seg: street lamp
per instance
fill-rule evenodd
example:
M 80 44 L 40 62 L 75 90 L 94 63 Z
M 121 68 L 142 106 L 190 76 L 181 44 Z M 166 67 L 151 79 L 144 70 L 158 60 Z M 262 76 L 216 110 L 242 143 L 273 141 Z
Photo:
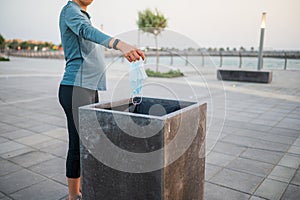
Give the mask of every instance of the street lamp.
M 262 15 L 261 27 L 260 42 L 259 48 L 258 59 L 258 70 L 261 70 L 263 67 L 263 48 L 264 36 L 266 25 L 266 12 L 263 12 Z

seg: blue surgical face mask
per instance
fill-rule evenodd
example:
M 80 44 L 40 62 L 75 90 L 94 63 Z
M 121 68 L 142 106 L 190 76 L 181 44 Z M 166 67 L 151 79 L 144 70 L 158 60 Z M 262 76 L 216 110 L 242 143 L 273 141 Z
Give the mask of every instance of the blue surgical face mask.
M 139 59 L 141 60 L 135 62 L 131 62 L 130 66 L 129 79 L 130 83 L 131 91 L 133 97 L 141 95 L 144 82 L 147 77 L 147 75 L 144 69 L 144 64 L 142 59 Z

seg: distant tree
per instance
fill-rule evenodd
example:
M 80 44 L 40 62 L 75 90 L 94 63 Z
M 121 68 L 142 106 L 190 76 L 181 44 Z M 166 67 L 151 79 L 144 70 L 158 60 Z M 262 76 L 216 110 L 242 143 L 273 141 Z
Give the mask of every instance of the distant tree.
M 18 49 L 19 45 L 19 42 L 16 40 L 14 40 L 8 44 L 8 47 L 11 49 L 16 49 L 14 50 Z
M 192 47 L 189 47 L 187 50 L 191 52 L 195 51 L 196 50 Z
M 230 47 L 226 47 L 226 51 L 230 51 Z
M 254 51 L 254 47 L 251 47 L 251 51 Z
M 23 43 L 22 41 L 20 45 L 21 49 L 26 49 L 26 50 L 31 48 L 30 44 L 26 41 L 23 41 Z
M 49 47 L 53 46 L 52 43 L 46 42 L 42 45 L 45 47 Z
M 3 49 L 5 45 L 5 41 L 4 37 L 0 34 L 0 48 Z
M 155 39 L 156 51 L 156 72 L 158 72 L 158 65 L 159 61 L 158 50 L 158 36 L 167 26 L 167 20 L 163 14 L 162 14 L 156 9 L 154 12 L 149 9 L 146 9 L 146 10 L 138 12 L 138 20 L 137 22 L 138 28 L 144 32 L 150 33 L 154 35 Z
M 39 43 L 39 44 L 35 46 L 37 46 L 39 51 L 43 49 L 44 45 L 45 44 Z
M 234 48 L 233 47 L 233 51 L 236 51 L 238 49 Z
M 221 47 L 220 49 L 219 47 L 219 51 L 224 51 L 225 49 Z
M 30 49 L 34 49 L 36 45 L 37 46 L 38 45 L 31 43 L 29 43 Z
M 242 45 L 239 50 L 242 51 L 246 51 L 246 50 Z

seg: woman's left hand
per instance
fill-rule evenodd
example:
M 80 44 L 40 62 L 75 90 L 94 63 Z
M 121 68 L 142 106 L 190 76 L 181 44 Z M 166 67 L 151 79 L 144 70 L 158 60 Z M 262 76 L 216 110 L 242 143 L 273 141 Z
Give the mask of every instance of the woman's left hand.
M 130 62 L 134 62 L 140 60 L 141 57 L 144 61 L 145 59 L 145 55 L 143 51 L 133 46 L 122 41 L 119 41 L 117 45 L 116 44 L 117 49 L 121 51 L 126 59 Z

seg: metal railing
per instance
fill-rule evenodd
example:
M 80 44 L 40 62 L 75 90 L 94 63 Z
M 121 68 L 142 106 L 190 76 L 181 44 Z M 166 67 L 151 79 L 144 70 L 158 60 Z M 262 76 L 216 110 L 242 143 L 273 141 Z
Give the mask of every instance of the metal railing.
M 59 59 L 63 59 L 64 57 L 64 55 L 62 51 L 41 51 L 23 50 L 9 50 L 2 53 L 6 55 L 9 57 L 9 56 L 24 57 L 42 58 L 48 58 Z
M 224 63 L 224 58 L 229 57 L 235 57 L 238 59 L 238 63 L 237 67 L 242 69 L 243 65 L 244 58 L 258 58 L 258 51 L 196 51 L 192 52 L 186 51 L 179 51 L 163 50 L 159 50 L 159 57 L 170 57 L 170 65 L 173 65 L 174 61 L 174 57 L 179 57 L 185 61 L 185 67 L 190 63 L 190 57 L 199 57 L 201 60 L 201 66 L 204 67 L 206 58 L 211 57 L 219 57 L 219 63 L 218 67 L 223 67 L 225 62 Z M 284 64 L 282 68 L 285 70 L 288 68 L 288 60 L 300 60 L 300 51 L 264 51 L 263 58 L 269 58 L 282 59 L 284 60 Z M 119 52 L 113 51 L 106 51 L 105 53 L 106 57 L 114 59 L 114 58 L 122 55 Z M 147 57 L 155 57 L 156 55 L 155 49 L 152 49 L 145 51 Z M 122 58 L 122 63 L 124 60 Z
M 243 68 L 243 58 L 258 58 L 258 51 L 176 51 L 159 49 L 159 57 L 170 57 L 170 65 L 174 65 L 174 57 L 179 57 L 185 61 L 185 66 L 189 65 L 190 62 L 189 57 L 197 57 L 201 58 L 201 66 L 205 67 L 205 58 L 210 57 L 219 57 L 219 66 L 220 68 L 224 66 L 224 58 L 229 57 L 234 57 L 238 58 L 238 66 L 236 67 Z M 48 58 L 63 59 L 64 55 L 62 51 L 41 51 L 19 50 L 9 50 L 1 53 L 8 56 L 34 57 L 39 58 Z M 300 51 L 263 51 L 263 58 L 269 58 L 284 59 L 284 64 L 283 68 L 285 71 L 288 67 L 288 59 L 299 60 L 300 58 Z M 121 56 L 121 52 L 108 50 L 104 51 L 106 58 L 111 58 L 113 59 L 117 57 Z M 147 57 L 155 57 L 156 53 L 155 49 L 146 49 L 145 52 Z M 124 59 L 121 60 L 124 61 Z

